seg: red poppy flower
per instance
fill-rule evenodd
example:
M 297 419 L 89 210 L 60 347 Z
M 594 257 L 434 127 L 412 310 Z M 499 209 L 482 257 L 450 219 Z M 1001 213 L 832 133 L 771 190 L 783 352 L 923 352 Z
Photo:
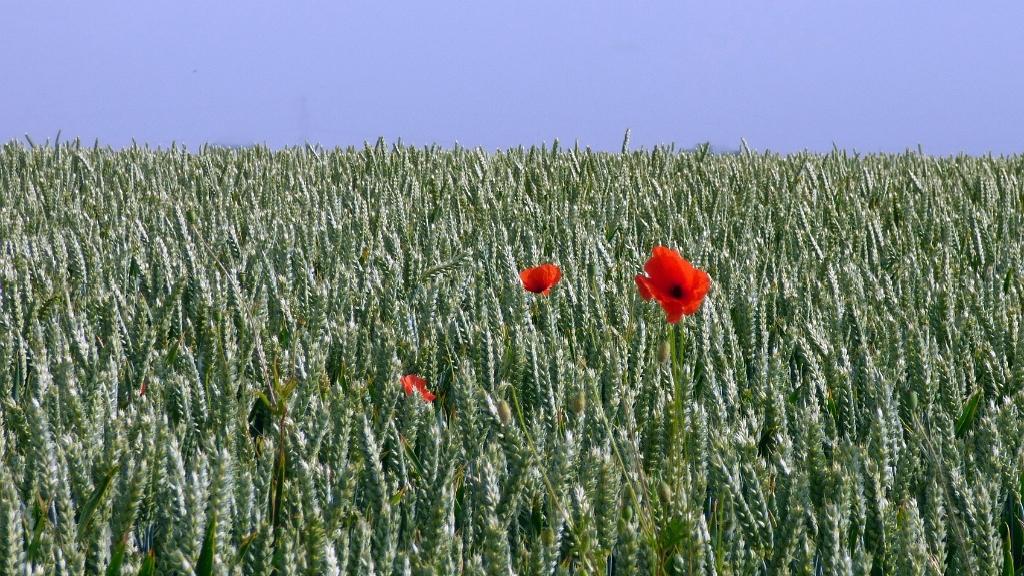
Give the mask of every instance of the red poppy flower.
M 647 300 L 656 299 L 664 310 L 669 323 L 676 323 L 684 315 L 690 315 L 696 312 L 710 287 L 710 279 L 707 273 L 695 267 L 675 251 L 663 246 L 656 246 L 653 250 L 653 255 L 646 263 L 644 269 L 647 275 L 636 275 L 636 281 L 641 297 Z
M 414 374 L 403 375 L 400 381 L 407 395 L 411 395 L 415 392 L 419 393 L 425 401 L 432 402 L 436 396 L 427 389 L 427 381 L 418 375 Z
M 561 277 L 561 269 L 556 265 L 548 263 L 534 267 L 525 269 L 520 272 L 520 277 L 526 290 L 533 293 L 549 294 L 551 287 L 558 283 Z

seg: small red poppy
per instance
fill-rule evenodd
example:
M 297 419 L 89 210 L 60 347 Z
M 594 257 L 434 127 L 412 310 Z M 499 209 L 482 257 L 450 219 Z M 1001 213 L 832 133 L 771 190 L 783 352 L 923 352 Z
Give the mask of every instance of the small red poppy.
M 653 255 L 646 263 L 644 269 L 648 276 L 636 275 L 636 281 L 641 297 L 646 300 L 656 299 L 665 312 L 669 323 L 677 323 L 683 315 L 690 315 L 696 312 L 710 288 L 710 279 L 707 273 L 695 267 L 675 251 L 663 246 L 656 246 L 653 250 Z
M 427 381 L 418 375 L 414 374 L 403 375 L 400 381 L 407 395 L 411 395 L 415 392 L 419 393 L 425 401 L 432 402 L 436 396 L 427 389 Z
M 560 281 L 561 275 L 561 270 L 557 265 L 546 263 L 538 266 L 522 270 L 519 274 L 525 289 L 530 292 L 548 295 L 552 287 Z

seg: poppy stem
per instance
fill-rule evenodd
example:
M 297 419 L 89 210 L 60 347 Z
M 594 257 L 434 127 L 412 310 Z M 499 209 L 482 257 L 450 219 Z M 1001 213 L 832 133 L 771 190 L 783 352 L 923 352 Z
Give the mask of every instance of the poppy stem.
M 684 459 L 685 451 L 686 422 L 685 403 L 688 396 L 684 378 L 685 334 L 684 323 L 680 321 L 673 325 L 670 331 L 669 339 L 671 343 L 671 369 L 673 389 L 673 409 L 672 435 L 673 444 L 678 449 L 674 452 L 679 458 L 676 464 L 681 467 Z
M 686 344 L 684 327 L 682 320 L 671 327 L 669 337 L 670 341 L 671 365 L 672 370 L 673 382 L 678 391 L 681 392 L 683 376 L 683 370 Z

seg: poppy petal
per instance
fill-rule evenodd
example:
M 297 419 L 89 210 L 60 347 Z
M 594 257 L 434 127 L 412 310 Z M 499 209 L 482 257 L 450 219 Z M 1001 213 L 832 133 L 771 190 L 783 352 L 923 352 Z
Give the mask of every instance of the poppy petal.
M 700 306 L 710 287 L 710 278 L 706 272 L 695 267 L 688 261 L 673 250 L 660 245 L 653 248 L 651 257 L 644 265 L 647 276 L 637 275 L 636 280 L 640 294 L 645 300 L 656 299 L 665 312 L 669 323 L 677 323 L 682 316 L 695 313 Z
M 520 278 L 526 290 L 533 293 L 548 294 L 550 290 L 561 278 L 561 271 L 559 267 L 553 264 L 549 263 L 519 271 Z
M 710 288 L 710 279 L 707 273 L 699 269 L 695 269 L 695 273 L 689 284 L 684 302 L 683 311 L 684 315 L 690 315 L 696 312 Z
M 426 380 L 415 374 L 407 374 L 402 377 L 400 381 L 406 394 L 411 395 L 415 392 L 425 389 L 426 384 Z
M 418 378 L 418 380 L 416 383 L 416 388 L 419 393 L 424 400 L 431 402 L 435 399 L 435 395 L 427 389 L 427 384 L 426 380 L 422 378 Z
M 432 402 L 435 400 L 436 396 L 431 392 L 424 387 L 420 389 L 420 393 L 423 399 L 428 402 Z
M 544 264 L 539 267 L 542 272 L 544 289 L 541 293 L 544 295 L 549 295 L 551 288 L 560 280 L 561 276 L 560 268 L 552 264 Z
M 427 381 L 419 375 L 413 374 L 406 374 L 400 380 L 401 384 L 407 395 L 411 395 L 418 392 L 422 398 L 427 402 L 431 402 L 435 399 L 435 395 L 427 389 Z
M 673 285 L 679 285 L 693 270 L 693 266 L 673 250 L 660 245 L 653 248 L 653 255 L 646 263 L 644 268 L 652 284 L 658 287 L 662 293 L 670 293 Z
M 673 324 L 677 323 L 685 313 L 685 307 L 682 301 L 676 300 L 664 300 L 659 302 L 666 314 L 666 319 L 668 323 Z
M 640 295 L 644 300 L 651 300 L 653 297 L 653 292 L 648 278 L 642 275 L 637 275 L 635 279 Z
M 536 293 L 540 291 L 537 287 L 541 284 L 537 280 L 536 274 L 534 273 L 534 269 L 528 268 L 520 271 L 519 275 L 525 289 L 530 292 Z
M 561 277 L 561 271 L 559 267 L 555 265 L 551 264 L 546 264 L 542 266 L 546 269 L 546 281 L 548 285 L 548 290 L 560 281 Z

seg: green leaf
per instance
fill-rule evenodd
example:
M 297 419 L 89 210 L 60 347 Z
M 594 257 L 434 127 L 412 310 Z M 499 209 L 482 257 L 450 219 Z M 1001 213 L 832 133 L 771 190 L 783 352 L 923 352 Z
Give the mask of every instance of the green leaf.
M 397 491 L 390 497 L 389 502 L 390 506 L 395 506 L 401 501 L 405 494 L 405 490 L 404 488 Z
M 278 410 L 279 412 L 284 409 L 287 401 L 297 386 L 300 381 L 296 378 L 290 378 L 278 387 Z
M 125 534 L 118 542 L 113 551 L 110 562 L 105 573 L 108 576 L 119 576 L 121 573 L 121 566 L 122 566 L 126 550 L 128 536 Z
M 281 523 L 280 513 L 284 495 L 284 483 L 287 464 L 287 453 L 284 444 L 285 440 L 282 430 L 282 435 L 279 439 L 279 445 L 274 468 L 272 472 L 270 500 L 270 517 L 273 530 L 276 539 Z
M 211 576 L 213 573 L 213 562 L 215 550 L 216 529 L 217 519 L 216 510 L 213 510 L 207 528 L 200 555 L 197 561 L 195 573 L 200 576 Z
M 1006 535 L 1003 541 L 1003 555 L 1004 563 L 1002 572 L 1003 576 L 1014 576 L 1015 574 L 1013 557 L 1011 547 L 1011 539 L 1009 526 L 1007 526 Z
M 46 507 L 42 502 L 40 497 L 37 495 L 34 514 L 36 519 L 33 528 L 33 533 L 30 545 L 28 551 L 28 558 L 35 560 L 39 558 L 39 549 L 41 545 L 41 538 L 47 519 L 45 511 Z
M 153 576 L 155 573 L 155 552 L 150 549 L 138 573 L 138 576 Z
M 120 467 L 118 463 L 111 465 L 106 473 L 79 511 L 78 526 L 79 524 L 79 536 L 87 531 L 91 524 L 94 513 L 99 504 Z
M 968 400 L 962 409 L 956 423 L 956 433 L 957 437 L 962 437 L 973 423 L 977 416 L 979 404 L 983 396 L 983 389 L 978 389 Z
M 235 556 L 234 564 L 236 565 L 242 562 L 245 557 L 245 555 L 249 548 L 259 535 L 262 530 L 265 526 L 265 524 L 261 523 L 260 527 L 247 535 L 242 537 L 241 541 Z

